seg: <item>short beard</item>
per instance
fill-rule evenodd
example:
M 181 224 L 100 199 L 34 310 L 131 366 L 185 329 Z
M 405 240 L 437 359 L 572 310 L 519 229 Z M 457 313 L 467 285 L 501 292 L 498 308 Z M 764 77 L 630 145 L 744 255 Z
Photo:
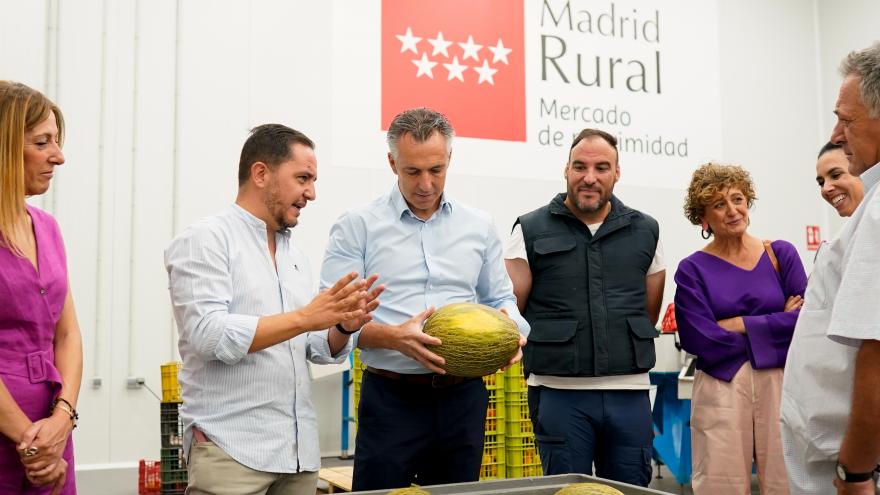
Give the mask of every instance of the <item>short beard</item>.
M 272 182 L 263 195 L 263 202 L 269 214 L 271 215 L 278 227 L 278 231 L 283 231 L 295 227 L 297 223 L 297 219 L 294 219 L 291 224 L 285 220 L 284 213 L 287 208 L 282 208 L 280 212 L 275 211 L 280 204 L 279 198 L 279 188 L 277 182 Z
M 573 199 L 572 203 L 579 212 L 586 214 L 592 214 L 601 211 L 608 203 L 610 199 L 610 196 L 601 195 L 594 206 L 581 202 L 576 190 L 574 191 L 569 191 L 567 196 Z

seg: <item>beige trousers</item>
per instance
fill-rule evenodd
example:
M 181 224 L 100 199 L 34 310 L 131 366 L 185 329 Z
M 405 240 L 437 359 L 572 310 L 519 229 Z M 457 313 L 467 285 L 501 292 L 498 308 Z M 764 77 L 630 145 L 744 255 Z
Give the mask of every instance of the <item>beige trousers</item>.
M 753 461 L 757 464 L 758 481 L 761 495 L 789 495 L 789 488 L 782 450 L 780 428 L 780 405 L 783 369 L 753 370 L 747 361 L 728 384 L 698 370 L 695 376 L 692 400 L 691 426 L 692 436 L 692 485 L 695 495 L 751 495 L 751 476 Z
M 318 472 L 284 473 L 272 473 L 257 471 L 240 464 L 212 442 L 192 442 L 188 467 L 188 485 L 185 495 L 315 495 L 318 477 Z

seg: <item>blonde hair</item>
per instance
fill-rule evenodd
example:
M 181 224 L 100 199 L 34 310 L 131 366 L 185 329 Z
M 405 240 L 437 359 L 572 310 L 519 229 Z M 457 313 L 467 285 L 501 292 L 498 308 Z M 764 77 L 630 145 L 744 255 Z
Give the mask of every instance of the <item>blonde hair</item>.
M 694 225 L 701 225 L 705 208 L 720 192 L 732 187 L 739 189 L 745 197 L 749 208 L 753 206 L 756 197 L 753 183 L 749 172 L 739 166 L 733 165 L 724 165 L 710 162 L 700 166 L 693 174 L 687 193 L 684 206 L 684 213 L 687 219 Z
M 47 118 L 51 111 L 55 115 L 59 133 L 59 142 L 63 139 L 64 122 L 60 109 L 43 94 L 23 84 L 10 81 L 0 81 L 0 245 L 4 245 L 20 257 L 24 233 L 20 223 L 26 214 L 25 198 L 24 139 L 25 134 Z

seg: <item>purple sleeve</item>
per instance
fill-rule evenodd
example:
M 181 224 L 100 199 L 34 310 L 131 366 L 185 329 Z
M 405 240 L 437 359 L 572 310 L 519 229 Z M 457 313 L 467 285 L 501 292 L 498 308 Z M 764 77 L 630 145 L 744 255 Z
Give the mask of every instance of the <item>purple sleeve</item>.
M 756 369 L 768 369 L 784 367 L 785 361 L 799 313 L 799 311 L 784 312 L 780 307 L 780 311 L 764 315 L 742 316 L 749 345 L 749 354 L 752 366 Z M 804 296 L 807 280 L 801 260 L 793 245 L 784 241 L 776 241 L 772 245 L 780 266 L 780 277 L 785 299 L 794 295 Z
M 727 331 L 717 324 L 717 320 L 709 304 L 705 285 L 696 263 L 689 259 L 685 259 L 679 265 L 674 278 L 677 286 L 674 299 L 676 321 L 683 349 L 688 352 L 697 356 L 700 368 L 716 378 L 730 381 L 744 360 L 746 349 L 746 340 L 743 335 Z

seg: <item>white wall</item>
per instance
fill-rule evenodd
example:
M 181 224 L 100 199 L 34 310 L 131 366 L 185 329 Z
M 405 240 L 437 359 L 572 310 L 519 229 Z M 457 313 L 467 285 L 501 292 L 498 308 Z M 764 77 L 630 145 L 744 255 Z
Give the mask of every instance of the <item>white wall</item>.
M 819 96 L 822 134 L 827 140 L 836 121 L 832 111 L 835 105 L 841 80 L 838 70 L 841 61 L 851 51 L 861 49 L 880 39 L 877 32 L 876 21 L 880 15 L 880 3 L 869 0 L 848 0 L 840 2 L 831 0 L 818 0 L 816 8 L 817 16 L 817 35 L 819 42 L 819 48 L 817 56 L 820 61 L 820 77 L 821 83 Z M 834 213 L 828 210 L 828 234 L 837 232 L 844 221 Z
M 238 153 L 249 127 L 275 120 L 303 130 L 317 141 L 320 167 L 317 202 L 309 205 L 293 235 L 317 267 L 331 222 L 346 209 L 388 191 L 392 184 L 379 128 L 359 129 L 344 125 L 349 114 L 377 109 L 376 78 L 364 77 L 362 92 L 339 92 L 338 78 L 351 76 L 335 62 L 350 43 L 379 43 L 366 36 L 379 23 L 378 2 L 145 0 L 0 1 L 0 78 L 19 80 L 44 90 L 61 105 L 68 123 L 67 158 L 47 196 L 33 200 L 53 212 L 62 226 L 68 249 L 73 290 L 84 335 L 85 366 L 80 405 L 82 420 L 76 432 L 77 461 L 83 466 L 158 458 L 158 402 L 145 390 L 126 389 L 126 376 L 144 376 L 150 389 L 160 392 L 159 364 L 178 357 L 169 305 L 161 253 L 171 236 L 196 219 L 215 212 L 234 199 Z M 880 8 L 871 1 L 721 0 L 717 9 L 719 60 L 694 60 L 692 71 L 721 69 L 721 115 L 705 114 L 706 122 L 721 123 L 723 161 L 742 164 L 754 174 L 759 200 L 752 216 L 752 232 L 763 238 L 785 238 L 797 245 L 808 268 L 812 257 L 805 249 L 805 225 L 818 224 L 828 236 L 831 209 L 820 201 L 814 179 L 815 152 L 827 138 L 838 79 L 835 67 L 844 52 L 867 45 L 873 36 L 871 21 Z M 475 158 L 456 153 L 447 184 L 450 194 L 492 213 L 503 233 L 518 215 L 545 203 L 562 189 L 563 153 L 545 180 L 459 174 L 455 166 Z M 667 301 L 673 296 L 672 277 L 677 261 L 702 245 L 698 229 L 689 225 L 680 212 L 685 189 L 636 186 L 626 176 L 628 155 L 621 155 L 623 178 L 616 193 L 626 202 L 658 218 L 668 261 Z M 340 378 L 334 375 L 314 382 L 324 454 L 339 452 Z M 360 150 L 358 164 L 335 159 L 354 133 L 374 133 L 377 142 Z M 356 20 L 354 29 L 336 30 L 339 19 Z

